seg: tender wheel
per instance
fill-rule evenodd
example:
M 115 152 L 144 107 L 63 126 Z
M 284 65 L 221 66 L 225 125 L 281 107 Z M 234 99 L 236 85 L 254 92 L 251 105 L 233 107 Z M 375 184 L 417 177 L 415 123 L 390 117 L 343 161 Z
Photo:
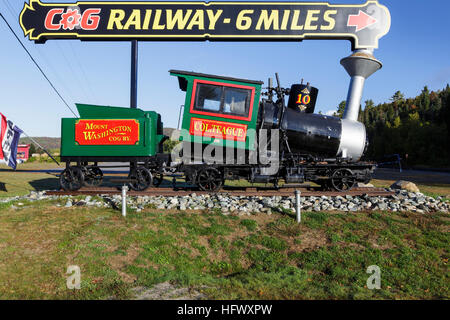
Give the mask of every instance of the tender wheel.
M 89 187 L 95 187 L 100 186 L 103 180 L 103 174 L 101 170 L 98 166 L 91 166 L 93 167 L 89 167 L 86 169 L 85 178 L 84 184 Z
M 157 175 L 156 174 L 153 178 L 153 186 L 158 187 L 160 186 L 163 181 L 163 177 L 165 177 L 161 174 Z
M 84 180 L 84 175 L 81 169 L 77 167 L 71 167 L 67 168 L 61 173 L 60 178 L 60 184 L 63 189 L 67 191 L 74 191 L 78 190 L 83 186 Z
M 351 190 L 354 186 L 356 182 L 356 180 L 354 176 L 352 171 L 349 169 L 341 168 L 343 169 L 338 169 L 334 171 L 330 180 L 331 184 L 331 185 L 335 190 L 340 191 L 347 191 Z
M 129 183 L 130 188 L 133 190 L 138 191 L 142 191 L 146 189 L 152 185 L 153 178 L 151 172 L 147 169 L 144 167 L 137 167 L 131 171 L 129 175 L 129 179 L 132 179 L 136 181 Z
M 211 192 L 218 191 L 223 184 L 223 178 L 221 173 L 217 169 L 213 168 L 206 168 L 201 170 L 197 177 L 197 184 L 201 190 Z

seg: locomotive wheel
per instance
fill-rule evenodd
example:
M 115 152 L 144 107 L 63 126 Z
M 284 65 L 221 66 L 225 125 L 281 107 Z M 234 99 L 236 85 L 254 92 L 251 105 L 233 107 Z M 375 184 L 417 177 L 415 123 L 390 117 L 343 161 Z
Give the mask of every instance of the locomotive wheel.
M 136 167 L 138 168 L 132 170 L 129 175 L 129 179 L 130 179 L 137 180 L 128 184 L 132 190 L 138 191 L 142 191 L 146 189 L 150 186 L 152 185 L 153 178 L 151 172 L 147 169 L 144 167 Z
M 331 184 L 331 185 L 335 190 L 340 191 L 347 191 L 351 190 L 354 186 L 356 182 L 356 180 L 354 176 L 352 171 L 349 169 L 342 168 L 334 171 L 330 180 Z
M 77 167 L 71 167 L 67 168 L 61 173 L 60 178 L 60 184 L 63 189 L 67 191 L 74 191 L 78 190 L 83 186 L 84 180 L 84 175 L 81 169 Z
M 86 168 L 85 179 L 84 184 L 89 187 L 95 187 L 100 186 L 103 180 L 103 174 L 101 170 L 98 166 L 94 166 Z
M 372 180 L 372 176 L 370 174 L 368 175 L 367 175 L 365 180 L 362 182 L 365 184 L 371 183 L 369 182 Z
M 156 174 L 153 178 L 153 186 L 158 187 L 160 186 L 163 180 L 163 175 L 161 174 L 157 175 Z
M 322 191 L 326 191 L 331 190 L 330 186 L 331 182 L 330 184 L 330 179 L 322 179 L 315 183 L 319 184 Z
M 202 170 L 201 170 L 197 177 L 197 184 L 201 190 L 205 191 L 212 192 L 219 190 L 223 183 L 223 178 L 221 173 L 217 169 L 213 168 L 206 168 Z

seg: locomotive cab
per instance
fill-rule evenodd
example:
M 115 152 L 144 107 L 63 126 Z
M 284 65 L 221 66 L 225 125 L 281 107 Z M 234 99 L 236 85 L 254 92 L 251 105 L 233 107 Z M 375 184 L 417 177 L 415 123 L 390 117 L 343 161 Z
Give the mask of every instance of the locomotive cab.
M 209 146 L 247 150 L 254 150 L 254 143 L 256 136 L 256 129 L 259 107 L 259 103 L 262 81 L 257 81 L 175 70 L 169 70 L 170 74 L 178 77 L 180 89 L 186 92 L 185 105 L 182 121 L 182 131 L 180 135 L 180 140 L 188 144 L 200 144 L 203 148 Z

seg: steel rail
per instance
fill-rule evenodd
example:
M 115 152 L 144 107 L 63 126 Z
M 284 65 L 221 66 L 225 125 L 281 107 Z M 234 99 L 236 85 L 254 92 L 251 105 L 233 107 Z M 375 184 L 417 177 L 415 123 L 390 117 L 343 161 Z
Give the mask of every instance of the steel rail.
M 283 196 L 281 197 L 294 196 L 295 190 L 301 190 L 302 196 L 344 196 L 348 195 L 353 196 L 360 196 L 364 195 L 373 196 L 389 196 L 396 193 L 380 188 L 356 188 L 352 190 L 344 192 L 330 191 L 314 191 L 302 188 L 287 188 L 278 190 L 263 188 L 246 188 L 240 187 L 232 188 L 228 187 L 217 192 L 208 192 L 190 188 L 181 188 L 177 189 L 171 188 L 150 188 L 144 191 L 136 191 L 130 190 L 128 193 L 129 196 L 183 196 L 195 194 L 198 195 L 203 195 L 207 194 L 212 195 L 218 194 L 232 196 L 259 196 L 264 197 Z M 72 195 L 70 196 L 87 195 L 121 195 L 121 188 L 86 188 L 88 187 L 75 191 L 66 191 L 62 190 L 56 191 L 45 191 L 46 195 L 59 196 Z

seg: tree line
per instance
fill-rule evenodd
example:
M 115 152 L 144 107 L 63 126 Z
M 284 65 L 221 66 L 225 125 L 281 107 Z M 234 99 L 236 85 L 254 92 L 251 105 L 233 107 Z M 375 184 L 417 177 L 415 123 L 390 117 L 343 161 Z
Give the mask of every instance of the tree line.
M 360 108 L 359 120 L 365 124 L 369 141 L 369 145 L 366 155 L 367 159 L 381 161 L 388 155 L 399 154 L 407 165 L 418 165 L 438 167 L 450 167 L 450 87 L 448 83 L 444 90 L 430 91 L 426 85 L 416 98 L 406 98 L 399 90 L 391 97 L 390 102 L 376 105 L 372 100 L 366 100 L 364 109 Z M 346 101 L 342 101 L 339 105 L 335 115 L 342 117 Z

